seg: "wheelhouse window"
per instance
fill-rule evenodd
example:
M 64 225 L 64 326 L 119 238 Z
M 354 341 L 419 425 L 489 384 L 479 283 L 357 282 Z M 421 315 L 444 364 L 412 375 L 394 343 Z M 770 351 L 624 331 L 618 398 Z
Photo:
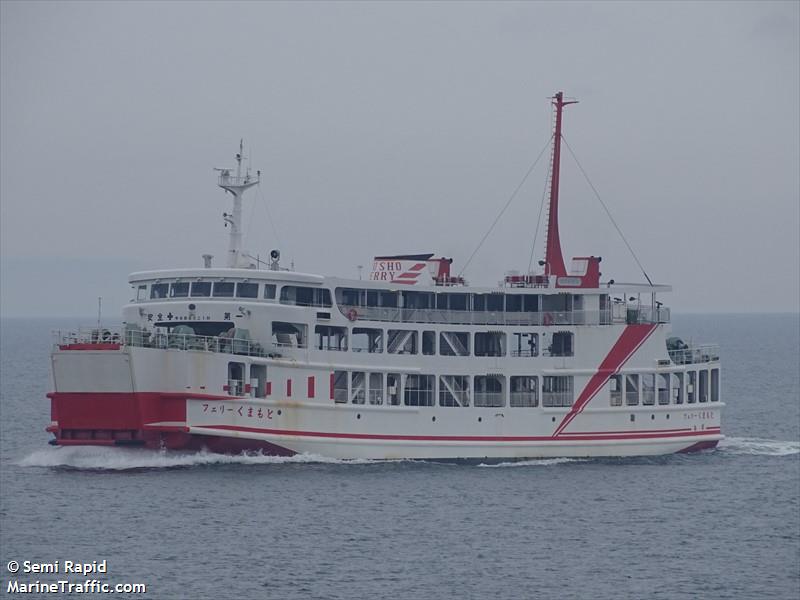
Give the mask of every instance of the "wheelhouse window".
M 241 298 L 258 298 L 258 283 L 248 282 L 238 282 L 236 285 L 236 297 Z
M 470 404 L 469 389 L 469 377 L 460 375 L 441 375 L 439 378 L 439 406 L 448 407 L 468 407 Z
M 383 330 L 374 328 L 368 328 L 354 327 L 352 330 L 352 351 L 356 352 L 379 353 L 383 353 Z
M 213 282 L 213 289 L 212 293 L 213 297 L 234 297 L 234 282 Z
M 264 290 L 263 299 L 276 299 L 276 284 L 264 284 Z
M 191 283 L 191 297 L 211 297 L 211 292 L 212 284 L 208 281 L 197 281 Z
M 434 406 L 434 387 L 435 381 L 433 375 L 407 375 L 404 388 L 404 404 L 407 406 Z
M 282 286 L 280 296 L 280 302 L 284 304 L 300 306 L 310 306 L 328 308 L 332 306 L 330 290 L 323 288 L 318 288 L 302 286 Z
M 474 381 L 474 405 L 477 407 L 501 407 L 505 405 L 504 377 L 500 375 L 487 375 L 485 376 L 475 376 Z
M 315 347 L 320 350 L 347 351 L 347 328 L 334 326 L 322 325 L 315 325 L 316 342 Z
M 144 284 L 142 285 L 138 285 L 137 287 L 137 291 L 136 300 L 138 301 L 142 301 L 146 299 L 147 297 L 147 286 L 148 285 Z
M 505 333 L 499 332 L 479 332 L 475 334 L 475 341 L 474 348 L 475 356 L 486 357 L 498 357 L 505 356 L 506 350 L 506 342 Z
M 510 407 L 538 407 L 538 378 L 535 376 L 512 376 L 510 379 Z
M 189 293 L 189 289 L 190 285 L 189 282 L 177 282 L 171 284 L 170 289 L 170 298 L 184 297 L 188 297 Z
M 544 407 L 567 407 L 572 405 L 573 401 L 573 376 L 543 376 L 543 386 L 542 403 Z
M 169 284 L 165 283 L 155 283 L 151 285 L 150 299 L 163 299 L 168 297 Z

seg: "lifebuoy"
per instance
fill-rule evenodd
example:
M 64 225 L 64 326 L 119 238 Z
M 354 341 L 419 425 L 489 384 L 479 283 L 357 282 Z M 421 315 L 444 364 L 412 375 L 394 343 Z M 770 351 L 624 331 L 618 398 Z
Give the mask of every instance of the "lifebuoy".
M 358 318 L 358 314 L 356 310 L 354 309 L 350 309 L 347 313 L 346 315 L 349 321 L 356 321 Z
M 543 325 L 548 326 L 552 325 L 553 323 L 553 317 L 551 313 L 545 313 L 543 317 Z

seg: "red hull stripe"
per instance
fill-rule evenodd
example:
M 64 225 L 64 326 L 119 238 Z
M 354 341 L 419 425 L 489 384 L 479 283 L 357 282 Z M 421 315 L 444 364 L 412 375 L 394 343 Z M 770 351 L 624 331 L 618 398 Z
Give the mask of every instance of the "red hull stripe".
M 382 440 L 468 442 L 484 441 L 491 442 L 525 442 L 529 441 L 554 442 L 562 442 L 568 439 L 556 439 L 551 436 L 437 436 L 351 433 L 323 432 L 258 428 L 229 425 L 193 425 L 192 430 L 206 429 L 304 437 L 318 437 L 342 439 L 359 439 Z M 653 439 L 700 436 L 719 432 L 707 431 L 688 431 L 656 430 L 651 432 L 611 433 L 604 435 L 596 433 L 590 433 L 570 435 L 568 440 L 598 440 Z
M 563 419 L 553 434 L 554 437 L 558 437 L 569 424 L 585 407 L 613 375 L 617 372 L 656 329 L 656 324 L 634 324 L 626 326 L 621 335 L 584 388 L 569 412 Z

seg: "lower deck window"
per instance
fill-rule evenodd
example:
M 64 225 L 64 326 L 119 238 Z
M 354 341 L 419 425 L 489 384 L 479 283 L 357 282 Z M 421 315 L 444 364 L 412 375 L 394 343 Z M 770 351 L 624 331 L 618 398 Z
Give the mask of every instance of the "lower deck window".
M 383 330 L 374 328 L 353 327 L 352 332 L 352 352 L 383 353 Z
M 348 371 L 334 371 L 332 379 L 333 391 L 333 398 L 335 403 L 346 403 L 348 396 Z
M 404 394 L 404 404 L 407 406 L 434 406 L 434 375 L 406 375 Z
M 630 374 L 625 376 L 626 382 L 626 388 L 625 392 L 626 398 L 626 405 L 631 406 L 639 405 L 639 376 L 636 374 Z
M 350 373 L 350 401 L 354 404 L 365 404 L 366 400 L 366 377 L 364 372 L 355 371 Z
M 474 347 L 475 356 L 491 356 L 496 357 L 505 356 L 506 350 L 505 334 L 501 332 L 479 332 L 475 334 Z
M 573 405 L 573 376 L 543 376 L 542 405 L 546 407 L 566 407 Z
M 470 405 L 469 376 L 453 375 L 443 375 L 439 377 L 439 406 L 452 407 L 466 407 Z
M 642 405 L 655 405 L 655 373 L 646 373 L 641 376 L 642 388 Z
M 394 406 L 398 406 L 401 402 L 402 392 L 401 386 L 402 382 L 402 378 L 400 374 L 396 373 L 387 373 L 386 378 L 387 404 Z
M 708 402 L 708 371 L 704 369 L 699 372 L 699 402 Z
M 347 351 L 347 328 L 343 327 L 330 326 L 326 325 L 316 325 L 315 330 L 316 342 L 315 347 L 320 350 Z
M 523 357 L 536 357 L 539 353 L 538 347 L 539 341 L 539 337 L 538 333 L 514 333 L 512 341 L 513 347 L 511 354 L 512 356 Z
M 717 368 L 711 370 L 711 402 L 719 402 L 720 398 L 719 369 Z
M 538 378 L 535 376 L 512 376 L 510 379 L 510 407 L 534 407 L 538 406 Z
M 294 323 L 273 321 L 272 326 L 272 340 L 274 345 L 280 347 L 290 347 L 305 348 L 307 345 L 307 325 L 300 323 Z
M 501 407 L 505 405 L 505 400 L 504 377 L 500 375 L 488 375 L 484 376 L 475 376 L 474 381 L 474 405 L 477 407 Z
M 391 354 L 417 354 L 417 331 L 411 330 L 395 330 L 389 329 L 387 336 L 387 352 Z
M 697 398 L 696 393 L 696 375 L 697 375 L 695 371 L 688 371 L 687 374 L 687 387 L 686 389 L 687 403 L 695 403 Z
M 623 385 L 622 376 L 620 375 L 614 375 L 609 379 L 610 391 L 610 406 L 622 406 Z

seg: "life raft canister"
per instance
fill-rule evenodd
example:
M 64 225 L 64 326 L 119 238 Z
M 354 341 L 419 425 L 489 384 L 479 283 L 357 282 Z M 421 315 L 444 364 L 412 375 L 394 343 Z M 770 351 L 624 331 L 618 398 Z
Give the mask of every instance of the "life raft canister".
M 348 320 L 352 321 L 356 321 L 358 318 L 358 314 L 356 310 L 355 309 L 351 309 L 347 312 L 346 316 Z

